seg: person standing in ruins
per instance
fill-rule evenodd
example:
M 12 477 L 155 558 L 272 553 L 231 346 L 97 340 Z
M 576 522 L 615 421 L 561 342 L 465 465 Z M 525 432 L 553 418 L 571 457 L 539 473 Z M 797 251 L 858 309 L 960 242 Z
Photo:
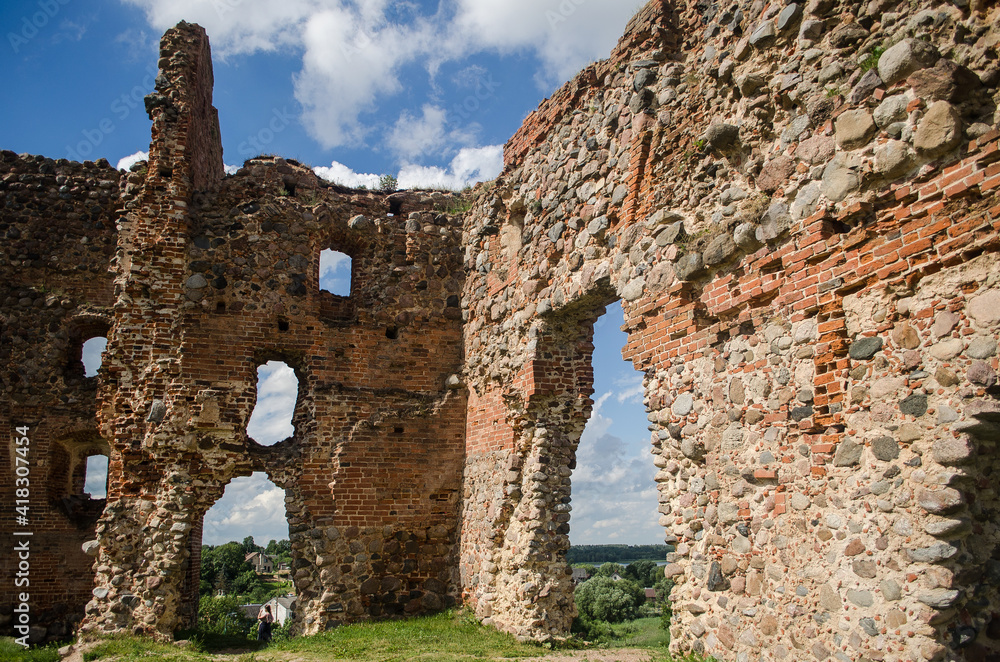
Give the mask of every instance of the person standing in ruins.
M 271 638 L 271 625 L 274 619 L 271 613 L 271 609 L 270 605 L 263 605 L 257 616 L 258 622 L 257 640 L 266 644 L 270 642 Z

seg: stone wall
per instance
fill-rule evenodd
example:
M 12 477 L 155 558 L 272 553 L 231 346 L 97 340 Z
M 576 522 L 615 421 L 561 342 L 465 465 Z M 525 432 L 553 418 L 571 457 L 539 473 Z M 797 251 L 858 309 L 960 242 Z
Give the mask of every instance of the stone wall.
M 623 302 L 629 339 L 622 355 L 643 373 L 662 523 L 675 550 L 666 571 L 676 582 L 672 649 L 710 653 L 720 659 L 986 659 L 1000 652 L 996 512 L 997 339 L 1000 334 L 998 82 L 996 6 L 813 1 L 807 5 L 754 3 L 673 5 L 652 1 L 637 14 L 608 60 L 591 65 L 533 113 L 505 148 L 506 167 L 466 218 L 466 370 L 470 391 L 461 566 L 464 596 L 481 618 L 528 639 L 564 635 L 573 607 L 564 557 L 574 452 L 591 404 L 591 324 L 617 298 Z
M 0 233 L 4 238 L 0 252 L 0 268 L 4 274 L 0 328 L 0 391 L 0 423 L 5 431 L 7 454 L 0 468 L 5 514 L 0 542 L 7 551 L 0 556 L 0 575 L 4 576 L 3 600 L 0 604 L 0 627 L 10 633 L 16 594 L 23 590 L 31 595 L 31 624 L 46 626 L 33 629 L 32 635 L 65 638 L 83 615 L 83 608 L 92 587 L 90 560 L 81 549 L 82 542 L 93 538 L 95 522 L 104 506 L 104 500 L 91 500 L 82 489 L 88 455 L 107 454 L 107 442 L 99 435 L 95 421 L 96 377 L 85 378 L 80 352 L 87 338 L 106 335 L 110 324 L 113 286 L 108 267 L 116 241 L 115 222 L 120 176 L 107 162 L 81 164 L 4 152 L 0 153 Z M 15 521 L 16 489 L 28 489 L 27 525 Z M 27 538 L 11 536 L 14 531 L 30 531 L 28 568 L 22 568 L 14 548 Z M 16 457 L 29 461 L 27 481 L 15 484 Z M 18 446 L 16 428 L 27 426 L 29 444 Z M 34 583 L 15 587 L 15 572 Z
M 145 101 L 153 123 L 150 159 L 121 176 L 106 163 L 78 165 L 4 153 L 5 267 L 11 275 L 4 308 L 5 391 L 5 423 L 32 425 L 34 461 L 31 522 L 38 551 L 32 562 L 33 640 L 64 636 L 76 622 L 84 635 L 126 631 L 167 637 L 196 618 L 202 519 L 232 478 L 260 470 L 285 491 L 300 632 L 314 632 L 346 621 L 434 611 L 455 603 L 458 592 L 456 556 L 466 402 L 461 385 L 461 220 L 442 212 L 456 205 L 450 194 L 425 192 L 375 193 L 332 186 L 295 161 L 266 156 L 250 160 L 234 176 L 224 176 L 216 112 L 211 105 L 211 58 L 204 30 L 183 23 L 163 36 L 157 89 Z M 279 359 L 293 368 L 300 384 L 292 437 L 267 448 L 247 438 L 246 427 L 255 399 L 258 366 Z M 110 455 L 107 506 L 57 492 L 80 487 L 84 455 L 98 451 Z M 319 289 L 319 254 L 329 248 L 352 256 L 352 293 L 341 297 Z M 110 339 L 98 378 L 83 380 L 79 345 L 94 327 Z M 12 461 L 0 475 L 3 491 L 13 493 Z M 4 555 L 4 577 L 12 576 L 14 559 Z M 40 473 L 52 466 L 47 486 Z
M 665 538 L 676 546 L 666 570 L 676 581 L 673 648 L 729 659 L 995 659 L 1000 648 L 997 466 L 1000 206 L 996 4 L 898 4 L 885 0 L 766 5 L 759 1 L 729 5 L 649 3 L 638 12 L 608 60 L 593 64 L 541 105 L 507 145 L 503 175 L 478 189 L 472 211 L 457 219 L 449 193 L 376 193 L 331 187 L 295 161 L 261 156 L 224 176 L 205 31 L 183 22 L 163 37 L 157 88 L 146 100 L 153 127 L 149 162 L 122 176 L 102 162 L 78 164 L 3 153 L 4 304 L 4 422 L 32 427 L 32 521 L 37 536 L 35 639 L 59 637 L 81 618 L 84 635 L 129 631 L 165 638 L 195 617 L 202 518 L 232 478 L 262 470 L 285 491 L 302 633 L 348 621 L 432 611 L 462 599 L 482 620 L 526 639 L 565 637 L 574 615 L 567 552 L 576 446 L 593 405 L 592 326 L 610 302 L 622 299 L 629 340 L 622 354 L 642 372 Z M 287 362 L 300 381 L 292 437 L 267 448 L 246 437 L 258 366 L 271 359 Z M 342 297 L 319 290 L 319 254 L 328 247 L 352 256 L 352 294 Z M 108 503 L 81 499 L 82 463 L 92 453 L 110 454 Z M 83 339 L 106 333 L 110 342 L 97 380 L 84 379 L 77 359 Z M 95 580 L 62 582 L 61 558 Z M 13 494 L 12 462 L 0 470 L 0 489 Z

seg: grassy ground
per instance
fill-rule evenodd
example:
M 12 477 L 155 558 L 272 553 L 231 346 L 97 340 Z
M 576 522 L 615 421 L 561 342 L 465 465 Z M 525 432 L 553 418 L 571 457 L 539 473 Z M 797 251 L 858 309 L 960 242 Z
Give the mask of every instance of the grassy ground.
M 661 626 L 661 619 L 657 617 L 650 617 L 635 620 L 622 626 L 613 626 L 620 639 L 609 645 L 613 647 L 644 648 L 666 650 L 669 643 L 669 634 Z
M 413 660 L 429 662 L 467 662 L 477 660 L 543 660 L 549 656 L 587 660 L 597 652 L 593 649 L 574 651 L 572 646 L 555 651 L 536 645 L 518 643 L 513 637 L 475 623 L 459 614 L 444 613 L 428 617 L 344 626 L 323 634 L 274 643 L 258 651 L 250 640 L 230 639 L 226 641 L 207 639 L 182 645 L 154 643 L 148 640 L 124 637 L 104 641 L 84 654 L 84 662 L 148 662 L 152 660 L 171 662 L 221 661 L 232 662 L 398 662 Z M 664 632 L 659 627 L 659 618 L 646 618 L 615 628 L 622 637 L 601 649 L 646 649 L 652 662 L 676 662 L 666 653 Z M 58 659 L 54 649 L 31 651 L 37 657 L 29 657 L 10 639 L 0 640 L 0 661 L 53 662 Z M 683 662 L 698 662 L 693 658 Z
M 0 662 L 56 662 L 61 658 L 58 654 L 56 645 L 52 645 L 45 647 L 26 650 L 11 638 L 0 638 Z

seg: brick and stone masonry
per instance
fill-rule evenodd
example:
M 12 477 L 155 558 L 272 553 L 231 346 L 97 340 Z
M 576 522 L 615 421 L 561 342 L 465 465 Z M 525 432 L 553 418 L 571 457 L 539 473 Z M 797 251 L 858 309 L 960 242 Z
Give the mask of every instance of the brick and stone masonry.
M 76 626 L 86 635 L 130 630 L 165 637 L 194 618 L 201 519 L 232 478 L 260 469 L 285 490 L 302 633 L 353 620 L 419 613 L 462 602 L 484 622 L 534 641 L 566 636 L 575 612 L 566 562 L 576 444 L 592 408 L 592 326 L 608 304 L 622 299 L 629 340 L 622 353 L 643 375 L 662 525 L 675 550 L 665 571 L 675 580 L 672 650 L 710 653 L 721 660 L 986 660 L 1000 657 L 997 343 L 1000 338 L 1000 104 L 996 2 L 897 4 L 890 0 L 671 4 L 655 0 L 638 11 L 609 59 L 589 66 L 539 107 L 506 146 L 504 173 L 476 189 L 472 210 L 455 216 L 447 193 L 413 192 L 385 195 L 330 186 L 294 161 L 262 156 L 224 177 L 207 40 L 199 27 L 183 24 L 164 35 L 157 89 L 146 101 L 154 127 L 149 163 L 121 175 L 102 162 L 81 164 L 3 153 L 2 216 L 7 292 L 3 308 L 4 422 L 32 425 L 46 487 L 37 491 L 39 639 Z M 300 379 L 294 437 L 265 449 L 246 437 L 258 365 L 283 359 Z M 353 256 L 352 295 L 341 298 L 318 290 L 318 254 L 327 247 Z M 102 451 L 111 454 L 108 503 L 80 497 L 81 462 Z M 110 340 L 98 378 L 84 379 L 77 361 L 82 340 L 103 333 Z M 79 582 L 65 582 L 61 563 L 77 563 Z M 10 467 L 3 466 L 0 485 L 10 492 Z

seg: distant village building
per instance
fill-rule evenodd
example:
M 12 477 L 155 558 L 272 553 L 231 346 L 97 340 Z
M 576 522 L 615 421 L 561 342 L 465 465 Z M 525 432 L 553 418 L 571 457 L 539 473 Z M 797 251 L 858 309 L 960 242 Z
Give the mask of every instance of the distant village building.
M 264 605 L 271 605 L 271 612 L 274 617 L 276 624 L 280 625 L 284 625 L 286 621 L 293 618 L 294 607 L 296 600 L 296 596 L 290 594 L 286 596 L 273 598 Z
M 253 552 L 245 556 L 245 561 L 251 564 L 256 572 L 259 574 L 272 574 L 274 569 L 273 559 L 268 555 L 258 552 Z
M 296 596 L 293 594 L 273 598 L 263 604 L 259 603 L 253 603 L 240 606 L 240 610 L 245 614 L 247 618 L 256 621 L 259 613 L 262 608 L 270 605 L 273 618 L 276 625 L 284 625 L 286 621 L 293 618 Z
M 263 605 L 260 603 L 251 603 L 251 604 L 240 605 L 240 610 L 244 613 L 245 617 L 255 622 L 259 613 L 259 612 Z
M 589 575 L 588 571 L 584 568 L 575 567 L 577 568 L 573 568 L 572 575 L 572 580 L 575 586 L 581 583 L 589 579 Z

